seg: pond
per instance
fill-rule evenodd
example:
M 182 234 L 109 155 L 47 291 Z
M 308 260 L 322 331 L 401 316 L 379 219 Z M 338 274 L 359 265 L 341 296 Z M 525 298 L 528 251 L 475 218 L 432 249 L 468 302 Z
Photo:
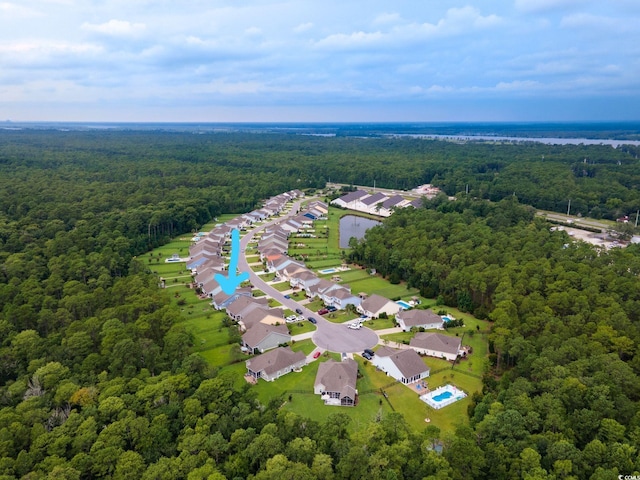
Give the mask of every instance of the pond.
M 367 229 L 381 224 L 381 222 L 363 217 L 352 215 L 347 215 L 340 218 L 339 225 L 339 242 L 340 248 L 348 248 L 349 244 L 349 240 L 352 236 L 359 240 L 363 238 Z

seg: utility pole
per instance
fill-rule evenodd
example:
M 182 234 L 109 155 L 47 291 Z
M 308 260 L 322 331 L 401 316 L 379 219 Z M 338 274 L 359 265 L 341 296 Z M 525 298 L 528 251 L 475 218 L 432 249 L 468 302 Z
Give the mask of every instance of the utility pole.
M 567 212 L 567 216 L 571 215 L 570 214 L 571 199 L 569 199 Z
M 640 210 L 638 210 L 636 215 L 635 228 L 639 227 L 638 226 L 638 218 L 640 214 Z

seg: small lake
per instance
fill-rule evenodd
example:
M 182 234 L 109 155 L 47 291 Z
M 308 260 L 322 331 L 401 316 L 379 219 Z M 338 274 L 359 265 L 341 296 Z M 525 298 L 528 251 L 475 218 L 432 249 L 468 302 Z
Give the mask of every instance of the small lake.
M 348 248 L 349 244 L 349 240 L 351 237 L 355 237 L 359 240 L 363 238 L 367 230 L 382 223 L 379 221 L 353 215 L 344 215 L 339 222 L 339 242 L 340 248 Z

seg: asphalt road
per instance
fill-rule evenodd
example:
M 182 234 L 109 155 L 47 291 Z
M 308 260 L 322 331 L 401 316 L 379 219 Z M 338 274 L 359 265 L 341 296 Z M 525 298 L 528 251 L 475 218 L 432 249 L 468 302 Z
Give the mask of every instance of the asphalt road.
M 237 268 L 241 272 L 245 271 L 249 272 L 250 280 L 253 285 L 270 297 L 281 303 L 284 307 L 292 310 L 301 309 L 305 318 L 312 316 L 317 320 L 317 330 L 313 333 L 312 340 L 317 346 L 330 351 L 342 353 L 362 352 L 366 348 L 371 348 L 378 343 L 378 335 L 372 330 L 365 327 L 355 331 L 342 324 L 335 324 L 326 320 L 321 316 L 305 307 L 294 300 L 285 298 L 282 293 L 266 283 L 252 270 L 248 264 L 245 251 L 255 234 L 269 226 L 286 218 L 296 216 L 302 201 L 298 201 L 293 204 L 289 214 L 278 217 L 246 233 L 240 240 L 241 250 Z

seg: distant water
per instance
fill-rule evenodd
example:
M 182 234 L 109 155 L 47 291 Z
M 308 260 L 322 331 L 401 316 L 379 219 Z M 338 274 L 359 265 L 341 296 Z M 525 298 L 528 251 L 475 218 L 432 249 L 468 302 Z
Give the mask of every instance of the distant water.
M 507 142 L 533 142 L 554 145 L 608 145 L 616 148 L 621 145 L 631 145 L 640 146 L 640 140 L 633 140 L 619 139 L 621 140 L 603 139 L 569 138 L 522 137 L 500 136 L 474 135 L 429 135 L 407 134 L 393 134 L 388 136 L 432 139 L 456 141 Z
M 603 144 L 615 146 L 622 144 L 640 145 L 640 122 L 594 122 L 572 123 L 515 122 L 511 123 L 470 122 L 392 123 L 124 123 L 92 122 L 15 122 L 7 121 L 0 123 L 0 130 L 52 130 L 61 132 L 78 131 L 120 131 L 181 132 L 197 134 L 221 134 L 238 132 L 253 133 L 300 135 L 316 137 L 387 138 L 391 136 L 409 136 L 420 138 L 445 139 L 459 141 L 533 141 L 551 144 L 579 144 L 592 145 Z
M 340 248 L 349 248 L 349 241 L 352 236 L 359 240 L 363 238 L 367 230 L 377 225 L 381 225 L 381 222 L 367 218 L 353 215 L 344 215 L 339 222 L 339 244 Z

